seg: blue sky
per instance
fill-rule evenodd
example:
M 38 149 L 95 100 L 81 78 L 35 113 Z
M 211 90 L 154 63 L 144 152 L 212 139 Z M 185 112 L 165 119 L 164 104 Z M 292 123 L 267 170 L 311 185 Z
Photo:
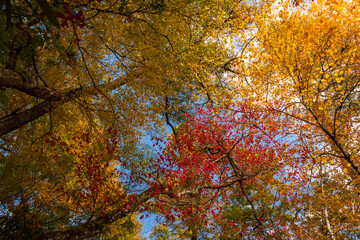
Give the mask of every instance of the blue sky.
M 141 233 L 142 236 L 148 238 L 146 239 L 150 239 L 150 234 L 153 228 L 156 224 L 156 216 L 154 214 L 150 214 L 149 217 L 144 217 L 141 221 L 143 225 Z M 141 216 L 140 214 L 139 217 Z

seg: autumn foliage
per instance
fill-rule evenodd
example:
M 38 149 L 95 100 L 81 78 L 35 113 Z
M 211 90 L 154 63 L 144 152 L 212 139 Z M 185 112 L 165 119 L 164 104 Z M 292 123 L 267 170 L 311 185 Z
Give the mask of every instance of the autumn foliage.
M 360 178 L 359 127 L 360 98 L 359 93 L 359 2 L 354 0 L 284 1 L 231 1 L 215 0 L 197 1 L 161 0 L 47 1 L 43 0 L 13 1 L 0 1 L 0 207 L 0 239 L 141 239 L 140 222 L 151 215 L 157 217 L 157 224 L 150 235 L 156 239 L 357 239 L 360 220 L 359 193 Z
M 229 191 L 230 188 L 244 187 L 257 182 L 259 178 L 267 178 L 282 172 L 286 163 L 291 159 L 291 152 L 289 146 L 280 139 L 286 134 L 288 126 L 285 120 L 268 113 L 267 109 L 259 109 L 253 108 L 244 103 L 237 103 L 235 108 L 227 109 L 214 107 L 204 108 L 197 108 L 195 117 L 186 113 L 184 123 L 177 128 L 166 144 L 165 148 L 158 161 L 162 180 L 157 187 L 162 189 L 161 194 L 155 196 L 154 206 L 156 211 L 160 212 L 168 222 L 181 222 L 189 227 L 190 236 L 198 236 L 205 231 L 198 227 L 208 228 L 222 222 L 221 209 L 224 203 L 229 202 L 233 195 L 243 195 L 243 193 Z

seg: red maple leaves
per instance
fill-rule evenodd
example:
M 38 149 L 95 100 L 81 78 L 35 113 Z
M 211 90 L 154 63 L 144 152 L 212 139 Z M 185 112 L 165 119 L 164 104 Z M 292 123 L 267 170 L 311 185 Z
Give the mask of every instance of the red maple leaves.
M 216 218 L 219 211 L 217 201 L 224 202 L 230 193 L 227 189 L 232 186 L 239 184 L 246 184 L 246 182 L 256 181 L 256 177 L 282 166 L 282 162 L 287 155 L 286 145 L 278 139 L 285 134 L 286 124 L 284 120 L 265 109 L 253 108 L 244 103 L 230 109 L 218 108 L 198 108 L 195 116 L 187 114 L 185 122 L 177 128 L 177 134 L 170 137 L 163 153 L 158 160 L 164 175 L 163 194 L 157 198 L 157 207 L 165 216 L 169 220 L 182 219 L 182 221 L 189 221 L 206 223 L 209 215 Z
M 61 22 L 61 27 L 68 27 L 70 22 L 71 23 L 78 25 L 81 28 L 85 27 L 84 26 L 85 17 L 82 10 L 77 11 L 79 12 L 71 11 L 70 12 L 69 6 L 68 4 L 64 4 L 64 13 L 61 13 L 57 14 L 57 17 L 62 19 Z

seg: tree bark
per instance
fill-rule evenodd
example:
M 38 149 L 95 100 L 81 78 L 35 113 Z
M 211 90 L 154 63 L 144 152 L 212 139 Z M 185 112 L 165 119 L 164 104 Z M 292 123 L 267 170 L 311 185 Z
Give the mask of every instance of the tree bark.
M 46 100 L 38 104 L 31 108 L 19 113 L 14 114 L 10 114 L 2 118 L 0 122 L 0 137 L 17 129 L 35 120 L 48 113 L 72 99 L 76 99 L 82 97 L 100 94 L 103 92 L 107 92 L 113 90 L 126 84 L 126 80 L 122 79 L 118 79 L 114 81 L 106 84 L 103 84 L 95 87 L 91 86 L 83 88 L 78 88 L 61 94 L 61 98 L 56 101 L 50 100 Z
M 0 136 L 2 136 L 15 130 L 30 122 L 35 120 L 48 113 L 54 109 L 64 104 L 64 103 L 68 100 L 65 98 L 60 101 L 45 101 L 29 109 L 19 113 L 13 115 L 7 116 L 0 121 Z
M 41 85 L 40 85 L 34 81 L 33 82 L 28 79 L 27 79 L 22 75 L 12 70 L 4 68 L 0 68 L 0 87 L 7 88 L 13 88 L 21 91 L 35 97 L 48 100 L 51 101 L 59 101 L 63 97 L 62 94 L 45 86 Z

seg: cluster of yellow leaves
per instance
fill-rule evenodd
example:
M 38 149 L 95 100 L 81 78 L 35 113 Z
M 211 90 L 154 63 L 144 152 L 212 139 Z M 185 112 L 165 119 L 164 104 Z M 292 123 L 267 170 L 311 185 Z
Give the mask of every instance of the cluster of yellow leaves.
M 44 138 L 37 139 L 30 135 L 28 139 L 18 139 L 18 150 L 11 156 L 3 156 L 3 161 L 1 165 L 1 185 L 7 187 L 1 188 L 1 202 L 7 205 L 8 211 L 14 215 L 27 220 L 29 226 L 38 227 L 46 222 L 54 227 L 60 229 L 68 227 L 69 221 L 80 221 L 91 216 L 99 216 L 125 203 L 127 199 L 122 189 L 117 169 L 116 155 L 107 141 L 110 136 L 99 128 L 90 127 L 78 118 L 77 125 L 78 134 L 71 133 L 68 128 L 72 126 L 63 125 Z M 32 145 L 27 145 L 26 141 L 32 141 Z
M 358 61 L 359 57 L 358 42 L 359 28 L 357 22 L 360 16 L 360 10 L 356 1 L 320 1 L 309 3 L 305 8 L 295 8 L 287 1 L 276 5 L 260 20 L 256 24 L 253 41 L 245 51 L 244 56 L 249 55 L 251 62 L 238 63 L 238 69 L 245 68 L 243 79 L 238 80 L 239 92 L 242 97 L 254 103 L 270 106 L 277 110 L 301 120 L 304 127 L 325 137 L 321 140 L 333 145 L 333 151 L 337 152 L 341 151 L 338 144 L 357 160 L 357 148 L 359 133 L 358 128 L 359 96 Z M 331 135 L 337 139 L 337 143 L 332 142 Z
M 311 202 L 312 210 L 304 204 L 303 224 L 292 226 L 298 236 L 315 239 L 317 235 L 340 238 L 353 235 L 360 218 L 357 204 L 359 173 L 355 168 L 360 166 L 359 143 L 359 114 L 360 110 L 359 99 L 360 82 L 359 77 L 359 29 L 360 10 L 358 1 L 319 0 L 321 1 L 306 1 L 293 5 L 291 1 L 280 1 L 273 4 L 260 15 L 254 23 L 254 27 L 248 34 L 252 37 L 252 41 L 242 53 L 242 59 L 237 62 L 238 78 L 236 83 L 240 98 L 259 105 L 267 106 L 289 118 L 294 122 L 293 134 L 305 147 L 308 159 L 301 164 L 303 179 L 309 179 L 308 188 L 310 189 L 307 196 L 302 198 L 301 202 Z M 283 193 L 296 191 L 297 181 L 280 187 Z M 321 228 L 318 222 L 321 218 L 324 222 Z M 320 168 L 326 173 L 320 174 Z M 325 224 L 325 218 L 330 224 Z M 299 194 L 305 190 L 298 190 Z M 299 156 L 299 151 L 294 158 Z

